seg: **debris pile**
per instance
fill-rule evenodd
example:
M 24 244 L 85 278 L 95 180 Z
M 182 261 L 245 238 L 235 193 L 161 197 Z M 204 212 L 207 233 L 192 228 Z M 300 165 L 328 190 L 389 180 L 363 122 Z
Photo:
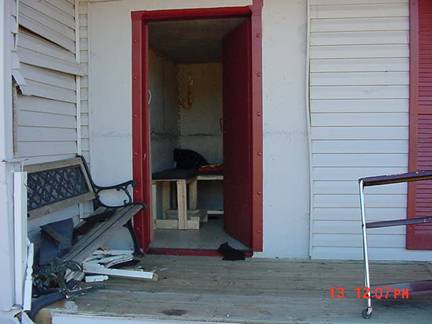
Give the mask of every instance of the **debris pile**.
M 156 280 L 158 275 L 153 272 L 145 272 L 140 266 L 136 266 L 138 262 L 133 255 L 134 251 L 130 250 L 96 250 L 92 255 L 83 262 L 83 271 L 85 274 L 85 282 L 92 282 L 103 281 L 108 280 L 109 276 L 131 278 Z M 133 269 L 119 269 L 119 267 L 129 267 L 135 265 Z

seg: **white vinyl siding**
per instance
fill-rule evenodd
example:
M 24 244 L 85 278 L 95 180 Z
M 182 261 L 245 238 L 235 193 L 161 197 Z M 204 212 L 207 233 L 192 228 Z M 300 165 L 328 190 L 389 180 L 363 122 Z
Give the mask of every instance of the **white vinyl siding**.
M 17 71 L 20 78 L 19 90 L 14 99 L 15 112 L 14 117 L 15 137 L 14 141 L 15 157 L 26 159 L 25 163 L 29 164 L 69 158 L 74 156 L 77 152 L 77 101 L 76 76 L 81 74 L 76 55 L 76 48 L 75 7 L 73 1 L 63 0 L 20 0 L 18 8 L 18 20 L 20 27 L 18 34 L 17 53 L 19 64 Z
M 18 59 L 16 70 L 16 77 L 19 86 L 14 98 L 14 150 L 16 158 L 25 159 L 25 164 L 30 164 L 67 159 L 75 156 L 78 151 L 78 128 L 77 103 L 79 99 L 77 89 L 77 76 L 81 74 L 81 69 L 76 52 L 76 37 L 75 0 L 20 0 L 18 8 L 18 21 L 19 25 L 17 47 L 16 51 Z M 72 217 L 76 220 L 80 213 L 78 204 L 29 222 L 29 236 L 33 241 L 38 239 L 39 225 Z
M 89 133 L 90 135 L 89 126 L 89 107 L 88 94 L 89 90 L 88 73 L 89 58 L 88 45 L 88 2 L 79 1 L 79 21 L 80 51 L 80 62 L 82 75 L 80 79 L 80 92 L 81 114 L 80 123 L 81 153 L 85 158 L 90 165 L 90 160 Z
M 406 172 L 408 163 L 409 57 L 409 0 L 382 0 L 378 2 L 369 0 L 310 0 L 310 83 L 312 194 L 311 254 L 312 258 L 347 259 L 358 259 L 362 257 L 361 229 L 357 179 L 361 177 Z M 366 202 L 368 220 L 377 220 L 406 218 L 407 190 L 406 185 L 394 185 L 367 189 Z M 369 231 L 370 254 L 373 259 L 418 259 L 432 256 L 427 252 L 406 251 L 405 246 L 405 227 L 394 227 Z
M 19 19 L 20 25 L 55 43 L 72 52 L 75 52 L 74 9 L 74 4 L 64 0 L 49 1 L 20 0 L 19 15 Z

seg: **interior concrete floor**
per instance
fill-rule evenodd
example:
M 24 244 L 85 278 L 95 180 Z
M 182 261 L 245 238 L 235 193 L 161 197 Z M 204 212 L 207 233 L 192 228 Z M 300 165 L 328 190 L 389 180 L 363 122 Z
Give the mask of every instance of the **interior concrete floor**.
M 279 259 L 250 258 L 243 261 L 224 261 L 219 257 L 198 257 L 147 255 L 141 260 L 140 266 L 145 270 L 158 272 L 159 281 L 111 278 L 104 283 L 104 287 L 53 305 L 49 309 L 54 316 L 53 323 L 130 323 L 183 323 L 187 322 L 200 323 L 263 323 L 361 323 L 365 324 L 380 323 L 431 323 L 432 315 L 432 295 L 414 296 L 404 300 L 383 299 L 373 301 L 374 311 L 372 318 L 368 320 L 362 319 L 361 312 L 365 305 L 365 300 L 356 298 L 355 288 L 363 286 L 362 269 L 362 262 L 340 261 L 294 261 Z M 414 280 L 432 280 L 432 273 L 429 263 L 371 263 L 372 279 L 374 284 Z M 333 287 L 345 288 L 345 298 L 331 298 L 329 290 Z M 69 322 L 63 320 L 69 315 Z
M 249 250 L 248 247 L 243 244 L 232 237 L 224 231 L 222 218 L 209 218 L 208 222 L 200 224 L 200 230 L 154 230 L 154 238 L 150 246 L 152 248 L 162 248 L 185 249 L 206 249 L 215 250 L 223 243 L 227 242 L 234 248 L 242 250 Z

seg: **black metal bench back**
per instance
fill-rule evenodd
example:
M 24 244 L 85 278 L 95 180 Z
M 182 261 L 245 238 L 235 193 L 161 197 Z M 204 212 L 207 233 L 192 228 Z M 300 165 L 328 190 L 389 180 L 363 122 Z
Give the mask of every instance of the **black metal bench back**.
M 73 205 L 82 202 L 93 200 L 95 197 L 95 192 L 83 160 L 79 157 L 71 159 L 26 166 L 24 170 L 28 172 L 27 181 L 27 189 L 28 197 L 27 201 L 28 214 L 31 218 L 45 215 L 50 213 Z

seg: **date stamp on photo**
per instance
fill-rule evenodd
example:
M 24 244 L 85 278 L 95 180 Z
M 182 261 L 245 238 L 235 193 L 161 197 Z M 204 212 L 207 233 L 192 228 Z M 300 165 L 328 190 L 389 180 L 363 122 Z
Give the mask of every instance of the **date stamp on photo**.
M 410 292 L 408 288 L 404 288 L 402 289 L 398 288 L 394 288 L 390 286 L 383 286 L 381 287 L 374 287 L 370 288 L 366 287 L 357 287 L 353 289 L 347 289 L 344 287 L 331 287 L 329 290 L 329 295 L 330 299 L 342 299 L 353 296 L 358 299 L 370 299 L 368 298 L 379 300 L 406 300 L 410 298 Z

